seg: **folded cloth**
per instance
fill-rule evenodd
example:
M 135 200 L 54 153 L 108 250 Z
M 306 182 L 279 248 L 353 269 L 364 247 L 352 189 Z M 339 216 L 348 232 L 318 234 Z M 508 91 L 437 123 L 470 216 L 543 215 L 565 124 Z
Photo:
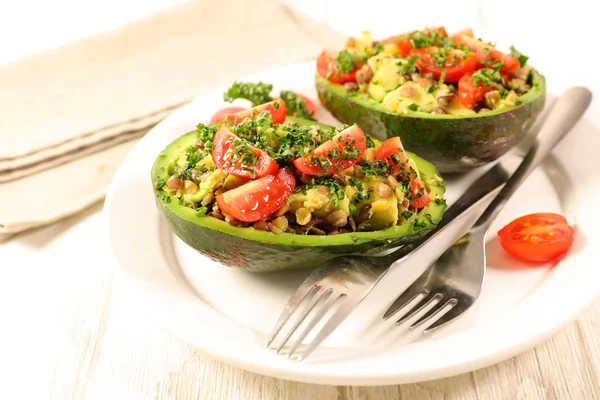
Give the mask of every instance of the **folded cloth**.
M 120 28 L 61 47 L 0 68 L 0 109 L 6 110 L 0 123 L 0 233 L 12 233 L 58 220 L 80 210 L 102 198 L 117 167 L 136 140 L 176 108 L 210 89 L 259 70 L 313 57 L 320 51 L 320 44 L 305 34 L 278 2 L 271 0 L 223 0 L 217 1 L 192 1 Z

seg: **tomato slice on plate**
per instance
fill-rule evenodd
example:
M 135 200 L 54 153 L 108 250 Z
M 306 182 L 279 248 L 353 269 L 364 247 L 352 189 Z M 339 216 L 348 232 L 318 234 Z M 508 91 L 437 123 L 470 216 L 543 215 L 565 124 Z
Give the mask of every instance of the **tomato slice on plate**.
M 512 255 L 525 261 L 534 262 L 548 262 L 559 258 L 565 255 L 570 248 L 573 242 L 575 232 L 562 215 L 554 213 L 536 213 L 523 216 L 514 220 L 498 231 L 498 236 L 500 243 L 505 250 Z
M 377 150 L 375 159 L 385 161 L 394 168 L 394 174 L 398 174 L 405 171 L 410 177 L 411 194 L 412 200 L 409 206 L 410 209 L 418 209 L 422 208 L 431 202 L 431 198 L 427 192 L 421 179 L 413 174 L 408 163 L 408 158 L 399 137 L 393 137 L 383 142 Z
M 366 147 L 366 137 L 363 131 L 355 124 L 354 124 L 319 146 L 308 154 L 294 160 L 293 163 L 299 171 L 308 175 L 327 174 L 332 174 L 346 169 L 355 164 L 361 159 Z
M 494 47 L 479 40 L 465 34 L 460 35 L 456 35 L 453 39 L 456 43 L 464 45 L 474 50 L 480 62 L 483 63 L 490 60 L 502 61 L 504 65 L 499 71 L 508 72 L 520 66 L 519 60 L 498 50 Z
M 259 116 L 261 112 L 266 111 L 272 115 L 273 123 L 280 124 L 285 121 L 287 114 L 287 109 L 282 99 L 275 99 L 273 101 L 256 106 L 255 107 L 227 115 L 227 119 L 234 124 L 238 124 L 247 118 L 255 118 Z
M 415 62 L 416 67 L 423 73 L 431 73 L 437 81 L 444 75 L 444 82 L 457 82 L 467 73 L 472 72 L 477 68 L 479 61 L 476 55 L 472 53 L 466 54 L 463 50 L 451 49 L 447 54 L 443 52 L 447 62 L 443 65 L 435 60 L 433 55 L 439 52 L 437 47 L 431 47 L 424 49 L 417 49 L 412 52 L 420 56 Z
M 339 70 L 336 64 L 334 53 L 329 51 L 323 51 L 319 56 L 317 60 L 317 73 L 324 78 L 328 79 L 330 82 L 342 84 L 349 82 L 356 82 L 356 73 L 360 67 L 360 63 L 356 60 L 354 70 L 344 73 Z
M 212 157 L 214 162 L 217 167 L 225 170 L 233 175 L 244 178 L 259 178 L 273 173 L 278 169 L 278 165 L 274 159 L 265 151 L 257 148 L 246 143 L 227 128 L 223 124 L 216 133 L 213 141 L 214 147 L 212 153 Z M 236 153 L 236 146 L 241 143 L 249 151 Z M 242 162 L 245 155 L 249 162 Z
M 225 119 L 227 115 L 235 113 L 246 110 L 246 108 L 237 106 L 230 106 L 222 109 L 218 111 L 212 116 L 210 120 L 210 124 L 219 123 L 223 122 Z
M 225 214 L 245 222 L 256 222 L 268 216 L 282 207 L 295 188 L 296 180 L 293 174 L 283 168 L 275 173 L 250 182 L 217 196 L 216 201 L 221 211 Z
M 483 100 L 486 93 L 497 89 L 492 86 L 486 86 L 479 82 L 480 83 L 475 84 L 472 79 L 473 73 L 467 73 L 459 80 L 458 85 L 458 96 L 459 100 L 465 107 L 469 108 L 473 108 L 475 104 Z

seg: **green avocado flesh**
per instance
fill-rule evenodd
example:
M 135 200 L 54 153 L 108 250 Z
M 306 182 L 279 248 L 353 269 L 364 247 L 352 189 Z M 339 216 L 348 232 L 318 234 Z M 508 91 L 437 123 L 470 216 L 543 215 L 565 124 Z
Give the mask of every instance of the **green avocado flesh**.
M 432 163 L 442 173 L 464 172 L 496 160 L 516 145 L 524 137 L 539 115 L 545 105 L 545 79 L 533 69 L 531 75 L 531 89 L 519 98 L 520 105 L 508 108 L 503 108 L 481 113 L 464 115 L 439 115 L 422 112 L 410 112 L 406 114 L 391 113 L 385 106 L 367 95 L 354 92 L 350 94 L 342 85 L 333 83 L 316 74 L 316 86 L 321 103 L 341 122 L 347 124 L 357 123 L 364 131 L 381 140 L 396 136 L 400 137 L 405 148 L 418 154 Z
M 412 153 L 407 153 L 408 157 L 415 161 L 420 175 L 432 199 L 439 199 L 428 204 L 415 216 L 406 222 L 384 230 L 365 232 L 356 232 L 325 236 L 265 232 L 251 227 L 240 227 L 231 225 L 224 221 L 205 215 L 198 215 L 195 210 L 183 204 L 175 197 L 160 189 L 154 189 L 158 208 L 177 236 L 190 246 L 213 260 L 228 266 L 254 272 L 268 272 L 308 268 L 312 268 L 336 256 L 354 254 L 368 255 L 405 244 L 421 237 L 435 227 L 442 217 L 446 207 L 444 200 L 445 185 L 434 166 Z M 184 150 L 195 143 L 197 136 L 194 130 L 182 136 L 169 144 L 157 158 L 152 168 L 151 174 L 153 186 L 156 181 L 163 180 L 172 173 L 175 159 Z M 315 122 L 288 117 L 288 120 L 305 125 L 315 125 Z

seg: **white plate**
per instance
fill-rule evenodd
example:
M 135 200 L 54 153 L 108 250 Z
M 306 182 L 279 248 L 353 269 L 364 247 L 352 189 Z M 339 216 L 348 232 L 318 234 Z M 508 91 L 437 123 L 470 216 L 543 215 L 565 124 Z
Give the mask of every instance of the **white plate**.
M 312 357 L 301 363 L 287 360 L 264 349 L 262 344 L 288 298 L 308 272 L 253 274 L 224 267 L 207 259 L 175 238 L 157 211 L 150 181 L 150 170 L 155 158 L 169 142 L 210 118 L 211 114 L 224 105 L 221 89 L 205 95 L 177 111 L 147 134 L 125 159 L 112 182 L 105 206 L 111 245 L 122 279 L 151 316 L 169 332 L 203 351 L 229 363 L 258 373 L 291 380 L 338 385 L 375 385 L 404 383 L 440 378 L 487 366 L 517 354 L 547 338 L 582 312 L 600 292 L 600 272 L 591 242 L 598 243 L 597 214 L 600 180 L 595 168 L 600 140 L 600 132 L 587 120 L 580 121 L 574 132 L 562 143 L 544 169 L 535 171 L 507 206 L 492 229 L 488 246 L 489 269 L 482 297 L 466 315 L 432 337 L 407 343 L 379 341 L 371 342 L 359 336 L 364 326 L 374 326 L 374 319 L 452 240 L 457 231 L 450 232 L 411 257 L 388 274 L 373 292 Z M 571 253 L 559 265 L 530 268 L 507 257 L 497 243 L 495 232 L 513 218 L 530 212 L 561 211 L 576 227 L 578 233 Z M 317 100 L 313 84 L 314 63 L 309 62 L 276 69 L 242 79 L 249 81 L 261 80 L 275 84 L 275 90 L 282 88 L 295 90 Z M 477 173 L 450 180 L 447 191 L 451 203 Z M 325 122 L 336 123 L 325 110 L 318 110 L 318 118 Z M 472 215 L 462 221 L 474 219 Z

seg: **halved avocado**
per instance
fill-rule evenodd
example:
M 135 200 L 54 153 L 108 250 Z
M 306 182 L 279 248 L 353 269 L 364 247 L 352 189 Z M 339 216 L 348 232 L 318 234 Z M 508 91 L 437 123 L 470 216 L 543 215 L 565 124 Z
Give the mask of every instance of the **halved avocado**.
M 342 123 L 351 124 L 355 123 L 381 141 L 394 136 L 399 136 L 406 149 L 418 154 L 432 163 L 443 173 L 464 172 L 496 160 L 516 145 L 526 134 L 544 108 L 546 92 L 544 77 L 532 69 L 530 78 L 531 88 L 528 92 L 519 98 L 520 104 L 516 106 L 482 113 L 463 115 L 437 115 L 428 113 L 411 111 L 406 114 L 391 113 L 388 108 L 365 94 L 346 91 L 343 85 L 333 83 L 316 74 L 316 86 L 321 103 Z
M 181 203 L 179 199 L 159 189 L 154 189 L 158 208 L 177 236 L 190 246 L 212 259 L 225 265 L 253 272 L 266 272 L 297 269 L 314 267 L 336 256 L 354 254 L 372 254 L 408 243 L 421 237 L 435 227 L 442 217 L 446 207 L 443 197 L 445 190 L 445 184 L 435 167 L 416 155 L 409 153 L 409 157 L 415 161 L 420 175 L 432 199 L 438 199 L 425 207 L 412 219 L 394 227 L 379 231 L 349 233 L 327 236 L 303 235 L 288 233 L 276 234 L 250 228 L 237 227 L 207 215 L 198 216 L 195 210 Z M 192 131 L 170 143 L 157 158 L 151 172 L 152 183 L 169 176 L 173 173 L 175 158 L 184 150 L 197 141 L 196 131 Z M 301 124 L 314 125 L 315 122 L 290 117 L 288 119 Z

